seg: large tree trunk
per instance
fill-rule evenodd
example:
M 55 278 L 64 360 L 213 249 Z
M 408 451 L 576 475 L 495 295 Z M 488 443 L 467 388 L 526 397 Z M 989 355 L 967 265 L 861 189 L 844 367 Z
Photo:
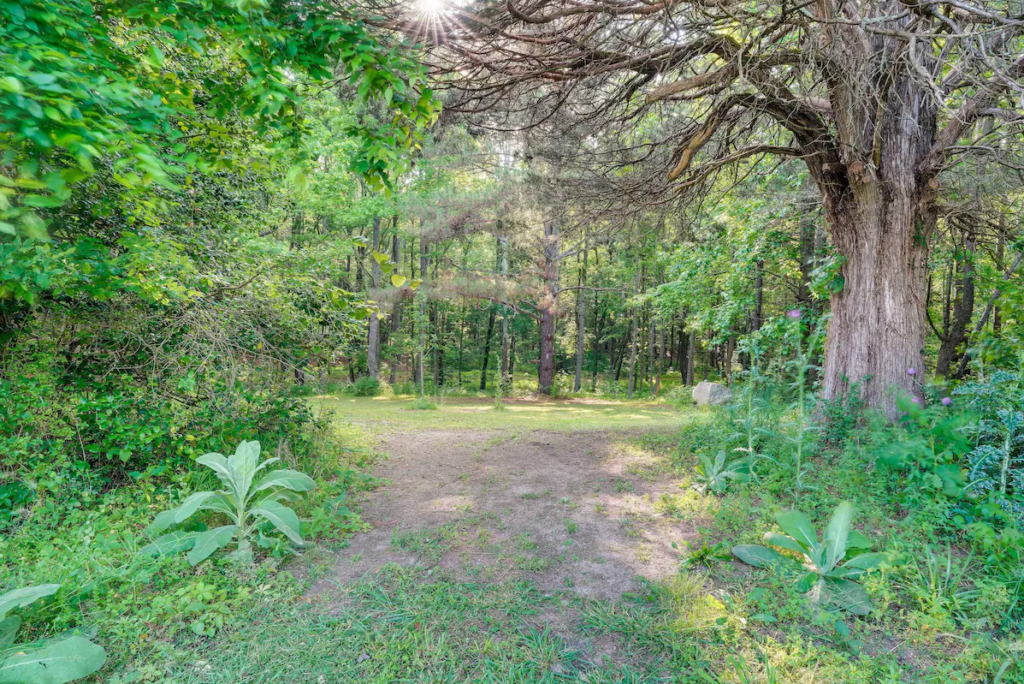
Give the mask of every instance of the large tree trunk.
M 544 223 L 544 259 L 543 268 L 544 290 L 539 307 L 540 313 L 540 355 L 538 367 L 538 392 L 546 395 L 550 394 L 554 382 L 555 362 L 555 342 L 560 248 L 557 223 L 553 220 Z
M 368 375 L 374 380 L 378 379 L 380 359 L 380 320 L 378 314 L 374 313 L 370 317 L 369 322 L 367 357 Z M 381 225 L 381 220 L 379 216 L 373 216 L 373 251 L 378 253 L 380 249 Z M 372 286 L 375 291 L 380 288 L 381 270 L 380 265 L 374 257 L 372 263 Z
M 927 236 L 935 222 L 935 213 L 922 214 L 916 193 L 901 191 L 895 182 L 888 191 L 873 183 L 845 206 L 832 208 L 829 216 L 835 245 L 846 261 L 842 268 L 843 288 L 831 297 L 832 316 L 827 333 L 823 385 L 824 398 L 831 399 L 844 394 L 852 383 L 861 382 L 862 394 L 868 405 L 883 408 L 891 418 L 897 415 L 893 399 L 899 392 L 920 397 L 924 363 L 926 282 L 927 276 Z

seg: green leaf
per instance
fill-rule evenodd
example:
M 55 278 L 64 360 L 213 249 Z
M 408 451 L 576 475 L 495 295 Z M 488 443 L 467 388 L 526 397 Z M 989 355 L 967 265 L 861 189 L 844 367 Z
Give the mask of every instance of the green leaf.
M 853 505 L 848 502 L 843 502 L 836 508 L 825 532 L 823 543 L 825 556 L 823 569 L 827 572 L 832 570 L 841 559 L 845 556 L 847 540 L 853 515 Z
M 842 567 L 849 571 L 855 571 L 848 573 L 850 577 L 858 576 L 865 573 L 878 568 L 890 560 L 889 553 L 878 552 L 876 553 L 868 553 L 857 556 L 845 562 Z
M 0 77 L 0 90 L 15 93 L 23 93 L 23 86 L 19 80 L 12 76 L 6 76 L 4 77 Z
M 847 549 L 869 549 L 873 546 L 873 542 L 867 537 L 858 531 L 856 530 L 850 530 L 847 541 Z
M 227 465 L 231 475 L 233 486 L 239 499 L 243 500 L 247 497 L 257 466 L 260 453 L 260 445 L 258 441 L 243 441 L 236 449 L 235 453 L 228 459 Z
M 176 508 L 163 512 L 158 515 L 147 529 L 148 533 L 159 532 L 165 530 L 173 524 L 179 524 L 187 519 L 202 507 L 205 502 L 211 497 L 214 496 L 214 492 L 199 492 L 188 497 L 181 505 Z
M 793 510 L 778 513 L 775 517 L 777 522 L 784 532 L 801 544 L 807 549 L 811 549 L 818 544 L 817 537 L 813 526 L 807 517 L 801 511 Z
M 766 547 L 755 545 L 737 545 L 732 548 L 732 553 L 743 562 L 756 567 L 770 567 L 780 562 L 783 557 L 777 552 L 772 549 Z
M 212 469 L 225 486 L 232 488 L 233 486 L 230 470 L 228 468 L 228 462 L 226 457 L 219 453 L 208 453 L 198 458 L 196 462 Z
M 17 589 L 6 593 L 0 596 L 0 618 L 2 618 L 11 610 L 17 608 L 26 606 L 41 598 L 55 594 L 60 588 L 60 584 L 47 584 Z
M 314 480 L 305 474 L 298 471 L 287 469 L 281 469 L 270 472 L 259 481 L 253 491 L 261 491 L 272 488 L 281 487 L 295 491 L 305 492 L 312 490 L 315 486 Z
M 828 579 L 825 583 L 823 600 L 836 607 L 861 616 L 868 615 L 872 608 L 870 601 L 865 589 L 855 582 L 843 579 Z
M 300 531 L 300 525 L 297 515 L 289 508 L 276 501 L 265 500 L 252 509 L 251 513 L 267 520 L 296 544 L 304 544 Z
M 187 556 L 190 564 L 194 566 L 206 559 L 216 551 L 229 543 L 233 538 L 238 528 L 234 525 L 227 525 L 203 532 L 197 535 L 194 546 Z
M 0 684 L 61 684 L 85 677 L 97 671 L 104 665 L 106 658 L 103 648 L 80 636 L 53 642 L 46 642 L 43 647 L 13 656 L 0 663 Z
M 180 530 L 176 530 L 160 537 L 156 539 L 151 543 L 140 549 L 139 553 L 149 556 L 171 555 L 183 552 L 193 548 L 200 533 L 198 532 L 188 532 Z
M 0 651 L 2 651 L 12 644 L 19 629 L 21 624 L 21 618 L 15 615 L 12 615 L 0 620 Z
M 408 280 L 406 276 L 399 274 L 392 274 L 391 279 L 392 285 L 399 288 L 403 286 Z
M 775 546 L 796 552 L 800 554 L 804 554 L 804 549 L 800 543 L 790 537 L 774 532 L 769 532 L 764 535 L 764 540 L 771 545 Z

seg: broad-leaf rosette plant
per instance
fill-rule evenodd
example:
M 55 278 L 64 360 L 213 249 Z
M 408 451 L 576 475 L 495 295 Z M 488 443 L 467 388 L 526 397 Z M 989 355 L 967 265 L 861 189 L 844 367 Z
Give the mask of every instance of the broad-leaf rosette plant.
M 143 550 L 162 554 L 188 551 L 188 561 L 195 566 L 218 550 L 237 540 L 237 548 L 230 557 L 245 562 L 252 562 L 252 536 L 257 533 L 257 542 L 266 547 L 274 546 L 275 540 L 267 535 L 276 530 L 296 545 L 303 546 L 299 520 L 295 512 L 286 505 L 315 487 L 313 479 L 296 470 L 280 469 L 267 472 L 257 479 L 258 475 L 280 459 L 271 457 L 259 464 L 260 445 L 257 441 L 241 442 L 230 458 L 218 453 L 209 453 L 197 459 L 198 463 L 210 467 L 225 486 L 224 490 L 199 492 L 190 496 L 179 507 L 160 513 L 148 529 L 152 533 L 164 531 L 187 520 L 199 511 L 207 510 L 223 514 L 231 520 L 229 524 L 201 531 L 175 531 L 160 537 Z
M 731 480 L 740 483 L 749 481 L 750 464 L 747 459 L 738 459 L 728 462 L 725 450 L 720 450 L 713 461 L 707 454 L 700 454 L 699 463 L 695 469 L 695 475 L 696 486 L 699 491 L 720 495 L 724 494 Z
M 868 538 L 852 529 L 853 505 L 844 501 L 836 508 L 820 542 L 811 521 L 802 513 L 794 510 L 776 514 L 776 521 L 786 534 L 771 532 L 765 533 L 765 541 L 772 546 L 798 555 L 802 567 L 796 584 L 801 593 L 807 593 L 815 603 L 827 605 L 859 615 L 868 615 L 872 607 L 866 592 L 856 581 L 870 571 L 878 568 L 890 558 L 887 553 L 866 553 L 872 544 Z M 744 562 L 757 567 L 784 567 L 791 559 L 772 548 L 756 545 L 736 545 L 732 550 L 734 555 Z
M 0 684 L 62 684 L 88 676 L 101 668 L 106 660 L 104 649 L 81 636 L 58 637 L 25 644 L 15 644 L 14 640 L 21 625 L 21 619 L 14 615 L 6 615 L 12 610 L 29 605 L 42 598 L 55 594 L 61 588 L 57 583 L 16 589 L 0 596 Z

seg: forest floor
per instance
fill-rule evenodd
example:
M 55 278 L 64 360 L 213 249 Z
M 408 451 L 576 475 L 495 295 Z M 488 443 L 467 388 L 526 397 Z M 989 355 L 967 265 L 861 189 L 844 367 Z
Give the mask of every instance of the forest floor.
M 378 486 L 354 497 L 366 528 L 339 547 L 322 544 L 288 566 L 309 587 L 300 601 L 264 605 L 246 618 L 246 627 L 208 644 L 200 658 L 176 682 L 426 683 L 577 684 L 661 682 L 848 682 L 985 681 L 950 677 L 972 668 L 962 647 L 910 631 L 901 615 L 848 623 L 848 636 L 836 635 L 835 618 L 817 612 L 779 579 L 729 560 L 728 551 L 707 552 L 711 543 L 756 540 L 771 523 L 771 510 L 793 505 L 788 495 L 744 488 L 720 498 L 698 494 L 692 487 L 697 450 L 720 444 L 721 416 L 695 407 L 603 401 L 518 401 L 497 412 L 489 400 L 452 399 L 435 411 L 410 411 L 411 399 L 319 397 L 313 405 L 331 410 L 340 427 L 361 432 L 379 453 L 372 470 Z M 819 486 L 856 499 L 873 491 L 866 471 L 839 464 L 821 469 Z M 865 500 L 861 508 L 880 539 L 888 521 Z M 700 550 L 707 568 L 683 564 L 691 548 Z

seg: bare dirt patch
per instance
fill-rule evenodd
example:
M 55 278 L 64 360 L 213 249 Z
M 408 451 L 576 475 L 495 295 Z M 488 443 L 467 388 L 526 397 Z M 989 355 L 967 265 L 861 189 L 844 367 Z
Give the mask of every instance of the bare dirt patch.
M 677 572 L 681 551 L 671 544 L 696 538 L 693 523 L 659 513 L 659 496 L 680 492 L 680 482 L 665 476 L 655 457 L 630 448 L 624 435 L 591 432 L 568 434 L 550 432 L 448 431 L 436 430 L 389 435 L 381 446 L 390 457 L 377 467 L 374 474 L 391 482 L 365 497 L 362 516 L 374 527 L 338 553 L 335 568 L 313 586 L 312 593 L 335 594 L 337 588 L 391 563 L 437 566 L 463 581 L 498 581 L 526 575 L 542 587 L 553 591 L 569 589 L 591 598 L 616 599 L 634 587 L 637 576 L 656 580 Z

